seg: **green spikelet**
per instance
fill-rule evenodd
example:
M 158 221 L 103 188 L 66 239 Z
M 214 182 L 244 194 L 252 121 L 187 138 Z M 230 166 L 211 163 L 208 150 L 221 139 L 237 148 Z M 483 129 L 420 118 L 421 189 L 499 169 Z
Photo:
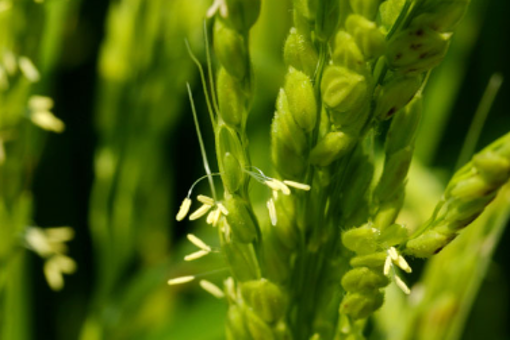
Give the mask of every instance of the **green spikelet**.
M 389 42 L 386 56 L 390 65 L 396 72 L 409 75 L 418 74 L 422 73 L 431 69 L 438 65 L 443 59 L 449 47 L 449 41 L 448 37 L 429 28 L 425 27 L 411 27 L 394 36 Z
M 309 77 L 305 74 L 295 69 L 290 68 L 285 81 L 285 92 L 287 96 L 289 110 L 292 114 L 297 124 L 306 132 L 311 132 L 315 127 L 317 119 L 317 106 L 314 94 L 313 86 Z
M 406 244 L 406 253 L 418 257 L 428 257 L 438 252 L 456 237 L 459 231 L 471 223 L 483 212 L 485 208 L 494 198 L 499 190 L 510 178 L 510 134 L 507 134 L 474 156 L 472 161 L 467 164 L 454 175 L 446 188 L 443 199 L 439 203 L 430 221 L 423 227 L 416 232 Z

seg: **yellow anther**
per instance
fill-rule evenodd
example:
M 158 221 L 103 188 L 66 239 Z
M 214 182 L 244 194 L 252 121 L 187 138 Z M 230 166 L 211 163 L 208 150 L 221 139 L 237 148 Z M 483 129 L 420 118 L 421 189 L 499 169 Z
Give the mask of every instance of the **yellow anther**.
M 273 200 L 272 198 L 268 200 L 267 205 L 272 226 L 276 226 L 277 222 L 277 217 L 275 205 Z
M 201 280 L 199 284 L 200 284 L 201 288 L 202 288 L 209 293 L 215 297 L 220 299 L 223 298 L 224 298 L 225 294 L 224 293 L 219 287 L 212 283 L 206 280 Z
M 384 269 L 383 271 L 385 276 L 388 276 L 390 272 L 392 262 L 390 257 L 388 256 L 385 261 L 384 265 Z
M 198 259 L 207 255 L 210 253 L 209 251 L 200 249 L 202 250 L 197 251 L 186 256 L 184 258 L 185 261 L 192 261 Z
M 52 98 L 46 96 L 34 95 L 29 98 L 28 105 L 31 110 L 36 111 L 47 111 L 52 109 L 54 105 L 54 102 Z
M 6 72 L 11 76 L 13 76 L 16 72 L 17 68 L 17 64 L 16 57 L 12 51 L 8 50 L 4 52 L 3 57 L 3 62 Z
M 52 228 L 45 228 L 44 230 L 46 234 L 46 236 L 49 242 L 66 242 L 72 240 L 74 237 L 74 230 L 70 227 L 54 227 Z
M 407 273 L 411 273 L 412 271 L 411 267 L 409 265 L 403 257 L 399 255 L 396 263 L 398 267 L 399 267 Z
M 224 282 L 225 291 L 226 291 L 228 296 L 232 299 L 235 300 L 237 297 L 237 292 L 236 292 L 234 279 L 232 277 L 228 277 Z
M 392 261 L 396 262 L 397 261 L 399 256 L 397 251 L 394 247 L 390 247 L 388 250 L 388 255 L 391 257 Z
M 228 216 L 229 213 L 225 206 L 221 203 L 217 203 L 217 206 L 218 208 L 224 216 Z
M 285 180 L 282 182 L 288 186 L 298 189 L 306 191 L 308 191 L 311 189 L 310 185 L 305 184 L 293 181 Z
M 221 209 L 220 210 L 219 208 L 214 211 L 213 210 L 212 222 L 212 226 L 215 227 L 216 227 L 222 214 Z
M 203 195 L 198 195 L 197 198 L 198 201 L 204 204 L 211 205 L 212 207 L 215 203 L 214 199 L 210 197 Z
M 192 244 L 205 251 L 211 252 L 211 247 L 209 246 L 199 238 L 196 236 L 192 234 L 188 234 L 187 237 L 187 238 Z
M 275 201 L 276 200 L 278 199 L 278 191 L 274 190 L 272 190 L 272 195 Z
M 268 180 L 263 183 L 273 190 L 276 191 L 280 190 L 280 187 L 271 179 L 272 180 Z
M 195 276 L 182 276 L 184 277 L 180 277 L 168 280 L 167 284 L 168 283 L 170 285 L 177 285 L 187 283 L 193 281 L 195 278 Z
M 206 14 L 207 18 L 211 18 L 212 17 L 219 11 L 221 17 L 226 18 L 228 17 L 228 9 L 227 5 L 224 0 L 215 0 L 213 4 L 208 9 Z
M 185 198 L 181 204 L 178 214 L 177 213 L 176 219 L 177 221 L 181 221 L 185 218 L 189 211 L 192 203 L 192 201 L 189 197 Z
M 410 294 L 411 291 L 410 290 L 404 282 L 399 277 L 395 275 L 395 282 L 398 287 L 406 294 Z
M 60 119 L 55 116 L 49 111 L 36 111 L 31 113 L 30 117 L 33 123 L 43 129 L 54 132 L 59 133 L 63 132 L 65 129 L 65 125 Z
M 212 224 L 213 222 L 214 216 L 216 212 L 216 210 L 209 212 L 206 219 L 206 223 L 208 224 Z
M 285 195 L 290 195 L 290 190 L 288 186 L 283 182 L 276 179 L 272 179 L 264 182 L 266 185 L 274 191 L 280 191 Z
M 51 289 L 55 291 L 59 291 L 63 288 L 64 284 L 63 274 L 71 274 L 75 272 L 76 268 L 76 262 L 72 259 L 67 256 L 63 255 L 55 255 L 50 258 L 45 262 L 43 270 L 44 270 L 45 277 Z
M 190 215 L 189 220 L 191 221 L 196 220 L 200 218 L 206 214 L 212 207 L 212 206 L 207 204 L 203 204 L 202 206 Z
M 29 58 L 25 57 L 20 57 L 18 61 L 19 63 L 19 67 L 24 76 L 31 82 L 35 82 L 39 81 L 40 77 L 40 73 L 39 72 L 33 63 Z
M 224 233 L 225 237 L 225 238 L 229 243 L 231 240 L 231 228 L 227 220 L 225 219 L 223 222 L 223 227 L 221 231 Z

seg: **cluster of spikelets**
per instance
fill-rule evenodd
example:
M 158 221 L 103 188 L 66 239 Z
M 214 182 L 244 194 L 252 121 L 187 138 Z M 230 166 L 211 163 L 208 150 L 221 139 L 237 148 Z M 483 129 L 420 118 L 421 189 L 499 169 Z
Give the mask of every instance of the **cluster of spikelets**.
M 32 86 L 41 80 L 41 73 L 30 58 L 22 53 L 23 45 L 14 42 L 21 29 L 17 21 L 26 21 L 24 9 L 25 5 L 6 0 L 0 2 L 0 27 L 2 34 L 0 41 L 0 180 L 2 184 L 2 192 L 0 192 L 0 227 L 2 231 L 0 258 L 7 263 L 13 258 L 14 250 L 24 246 L 45 259 L 44 272 L 51 289 L 58 290 L 63 287 L 63 274 L 73 273 L 77 264 L 66 255 L 67 248 L 64 243 L 74 236 L 71 228 L 51 228 L 45 229 L 27 226 L 30 222 L 30 196 L 26 191 L 30 184 L 25 182 L 30 176 L 34 160 L 30 158 L 26 151 L 28 138 L 25 126 L 27 122 L 45 130 L 60 133 L 65 129 L 64 123 L 51 112 L 54 105 L 53 100 L 46 96 L 32 94 Z
M 215 134 L 219 173 L 211 174 L 204 152 L 204 163 L 213 197 L 197 196 L 202 206 L 189 216 L 192 220 L 208 214 L 207 223 L 218 227 L 221 249 L 232 275 L 225 282 L 223 290 L 207 281 L 201 280 L 201 286 L 217 297 L 226 297 L 228 302 L 227 339 L 362 339 L 366 319 L 384 303 L 384 288 L 392 281 L 407 295 L 411 292 L 398 273 L 412 271 L 404 256 L 429 257 L 451 242 L 460 229 L 472 222 L 484 209 L 510 177 L 510 135 L 505 136 L 478 154 L 453 177 L 430 221 L 418 230 L 410 231 L 405 225 L 395 223 L 404 200 L 407 174 L 411 163 L 421 110 L 421 94 L 431 69 L 439 64 L 446 54 L 453 29 L 465 12 L 469 1 L 409 0 L 294 0 L 293 25 L 284 46 L 284 57 L 288 70 L 283 88 L 279 92 L 271 131 L 273 164 L 279 175 L 273 179 L 251 164 L 247 149 L 248 139 L 245 129 L 252 93 L 253 76 L 249 56 L 249 30 L 256 21 L 260 8 L 260 0 L 217 0 L 208 12 L 209 18 L 214 16 L 213 45 L 219 67 L 216 78 L 209 74 L 210 95 L 206 97 Z M 258 223 L 247 191 L 252 179 L 269 187 L 267 206 L 270 218 L 268 223 Z M 391 124 L 386 136 L 382 175 L 374 179 L 374 138 L 381 124 L 391 118 Z M 215 251 L 192 234 L 188 239 L 200 249 L 186 259 L 195 259 Z M 184 220 L 192 204 L 191 189 L 176 218 Z M 221 176 L 224 192 L 221 200 L 215 192 L 213 176 Z M 193 281 L 194 275 L 170 280 L 174 284 Z

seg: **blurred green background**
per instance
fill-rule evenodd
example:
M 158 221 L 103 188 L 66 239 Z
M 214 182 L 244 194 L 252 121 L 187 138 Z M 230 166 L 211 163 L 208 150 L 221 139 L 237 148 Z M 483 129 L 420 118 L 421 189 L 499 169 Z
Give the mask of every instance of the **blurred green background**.
M 33 182 L 34 207 L 33 222 L 40 226 L 70 225 L 76 229 L 76 237 L 70 244 L 70 256 L 78 262 L 78 272 L 66 278 L 64 290 L 56 293 L 48 288 L 42 270 L 42 261 L 34 254 L 29 254 L 28 319 L 32 321 L 28 339 L 95 339 L 100 335 L 107 339 L 222 339 L 224 305 L 194 286 L 168 287 L 165 281 L 174 276 L 222 269 L 221 259 L 213 258 L 191 264 L 183 262 L 182 255 L 192 248 L 182 242 L 186 233 L 193 231 L 214 243 L 214 236 L 197 223 L 174 223 L 174 216 L 190 185 L 203 174 L 197 142 L 185 89 L 186 80 L 191 83 L 202 119 L 202 128 L 213 158 L 212 136 L 207 124 L 202 88 L 196 70 L 185 50 L 184 39 L 188 39 L 198 57 L 204 61 L 203 16 L 211 1 L 159 0 L 48 0 L 43 4 L 32 5 L 45 8 L 42 15 L 49 21 L 60 20 L 60 41 L 52 48 L 55 58 L 54 67 L 37 89 L 55 100 L 54 113 L 66 123 L 64 134 L 48 134 Z M 447 59 L 434 71 L 425 94 L 426 111 L 416 157 L 436 176 L 438 184 L 444 185 L 453 171 L 466 134 L 482 95 L 492 74 L 498 72 L 510 80 L 510 2 L 502 0 L 472 0 L 470 11 L 456 33 Z M 257 95 L 248 124 L 254 163 L 268 166 L 269 129 L 276 95 L 283 79 L 282 45 L 290 25 L 290 0 L 266 1 L 252 37 L 254 71 L 257 79 Z M 468 320 L 463 339 L 510 339 L 510 254 L 506 246 L 510 243 L 510 231 L 507 227 Z M 510 84 L 505 81 L 494 104 L 477 146 L 477 150 L 508 131 L 510 126 Z M 211 275 L 213 281 L 223 277 L 220 273 Z

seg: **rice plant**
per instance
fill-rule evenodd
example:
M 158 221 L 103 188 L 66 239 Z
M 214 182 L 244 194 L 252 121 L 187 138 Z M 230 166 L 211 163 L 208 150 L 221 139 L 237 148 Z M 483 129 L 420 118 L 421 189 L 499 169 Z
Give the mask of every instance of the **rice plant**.
M 64 274 L 72 274 L 76 269 L 76 262 L 67 255 L 68 249 L 65 243 L 73 238 L 73 231 L 71 227 L 50 226 L 38 226 L 32 217 L 33 203 L 31 189 L 35 168 L 40 159 L 47 130 L 53 133 L 62 133 L 65 129 L 65 124 L 53 113 L 54 101 L 50 97 L 45 84 L 50 78 L 55 65 L 55 46 L 48 42 L 58 42 L 62 26 L 57 22 L 51 28 L 43 18 L 45 8 L 40 4 L 29 1 L 0 1 L 0 264 L 0 338 L 5 339 L 28 339 L 31 335 L 29 311 L 30 312 L 29 277 L 26 271 L 30 251 L 40 258 L 37 267 L 44 275 L 50 288 L 57 291 L 64 287 Z M 67 4 L 59 4 L 48 10 L 47 15 L 54 15 L 60 10 L 65 10 Z
M 250 163 L 246 125 L 253 85 L 249 49 L 249 31 L 258 16 L 260 1 L 215 1 L 207 16 L 214 16 L 213 47 L 219 65 L 214 78 L 209 54 L 207 58 L 210 75 L 206 100 L 215 138 L 219 173 L 211 173 L 195 108 L 193 112 L 211 196 L 198 195 L 197 199 L 202 205 L 189 216 L 191 221 L 207 215 L 206 222 L 218 228 L 221 250 L 231 274 L 223 283 L 223 290 L 202 279 L 201 287 L 218 297 L 227 297 L 227 339 L 363 339 L 368 319 L 385 303 L 384 290 L 392 282 L 405 294 L 412 294 L 403 276 L 413 271 L 406 258 L 428 258 L 438 253 L 455 239 L 460 231 L 474 221 L 495 197 L 510 175 L 508 134 L 477 154 L 453 176 L 429 221 L 413 230 L 397 218 L 404 202 L 407 177 L 413 155 L 424 90 L 430 73 L 444 58 L 455 28 L 470 2 L 409 1 L 293 1 L 293 24 L 284 46 L 285 63 L 288 69 L 283 86 L 279 91 L 271 131 L 271 159 L 277 175 L 270 177 L 259 165 Z M 250 185 L 267 186 L 267 218 L 257 219 L 249 194 Z M 382 171 L 376 175 L 376 138 L 387 120 L 392 122 L 385 135 Z M 213 249 L 192 235 L 188 235 L 199 250 L 184 259 L 194 260 L 210 254 Z M 185 218 L 192 204 L 191 189 L 177 213 L 178 222 Z M 169 280 L 171 286 L 195 280 L 193 275 Z M 223 196 L 217 194 L 214 176 L 221 177 Z

